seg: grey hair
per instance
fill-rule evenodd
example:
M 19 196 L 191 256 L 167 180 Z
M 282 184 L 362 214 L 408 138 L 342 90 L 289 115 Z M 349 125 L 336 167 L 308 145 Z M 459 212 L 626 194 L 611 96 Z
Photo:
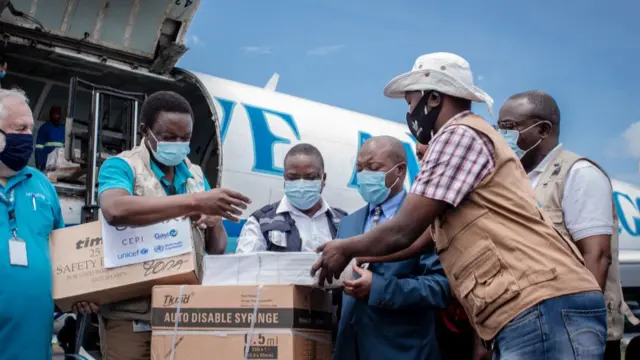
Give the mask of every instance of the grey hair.
M 20 89 L 0 89 L 0 123 L 3 121 L 6 114 L 3 103 L 10 98 L 18 98 L 23 100 L 28 105 L 28 99 L 26 96 L 25 92 Z M 6 144 L 4 136 L 0 136 L 0 152 L 4 150 Z
M 5 115 L 4 107 L 3 105 L 4 101 L 10 98 L 18 98 L 23 100 L 27 105 L 29 102 L 25 92 L 18 88 L 16 89 L 0 89 L 0 121 L 2 121 Z

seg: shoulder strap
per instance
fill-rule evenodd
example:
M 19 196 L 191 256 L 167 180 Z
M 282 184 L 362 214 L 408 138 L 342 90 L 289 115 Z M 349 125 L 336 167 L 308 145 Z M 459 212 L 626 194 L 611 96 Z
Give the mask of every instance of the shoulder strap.
M 256 211 L 251 215 L 257 219 L 260 225 L 260 228 L 264 238 L 267 242 L 267 251 L 300 251 L 302 246 L 300 236 L 294 220 L 288 212 L 285 212 L 281 214 L 275 214 L 280 203 L 281 202 L 275 202 L 277 203 L 267 205 Z M 276 230 L 275 231 L 286 233 L 286 240 L 287 244 L 286 249 L 275 245 L 270 241 L 269 232 Z
M 334 212 L 337 218 L 340 219 L 348 215 L 349 214 L 345 211 L 339 208 L 335 207 L 331 208 Z
M 272 216 L 271 213 L 275 211 L 279 205 L 279 200 L 278 202 L 264 206 L 261 208 L 255 211 L 250 215 L 254 217 L 258 220 L 268 217 Z
M 339 224 L 342 218 L 348 215 L 344 210 L 337 208 L 331 208 L 327 210 L 326 214 L 331 235 L 332 239 L 336 239 Z

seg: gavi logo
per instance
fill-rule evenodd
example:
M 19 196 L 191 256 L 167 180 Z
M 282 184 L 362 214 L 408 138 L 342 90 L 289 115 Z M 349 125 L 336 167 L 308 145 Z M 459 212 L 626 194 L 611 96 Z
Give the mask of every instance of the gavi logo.
M 171 237 L 175 237 L 178 235 L 178 231 L 176 229 L 172 229 L 167 232 L 163 233 L 155 233 L 154 235 L 155 239 L 160 240 L 166 239 Z

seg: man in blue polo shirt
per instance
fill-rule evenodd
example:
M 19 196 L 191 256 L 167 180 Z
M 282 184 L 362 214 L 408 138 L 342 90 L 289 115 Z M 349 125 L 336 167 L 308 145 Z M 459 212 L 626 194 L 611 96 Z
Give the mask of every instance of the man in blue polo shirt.
M 0 355 L 0 359 L 51 359 L 52 315 L 54 308 L 52 297 L 52 274 L 49 249 L 49 236 L 52 230 L 64 227 L 59 201 L 53 185 L 41 172 L 26 166 L 33 151 L 33 116 L 22 91 L 0 89 L 0 280 Z
M 193 241 L 198 271 L 205 252 L 211 254 L 223 254 L 227 244 L 227 238 L 221 218 L 237 220 L 249 199 L 238 193 L 220 188 L 211 190 L 201 168 L 187 159 L 193 128 L 193 111 L 186 99 L 174 92 L 160 91 L 149 96 L 142 106 L 140 118 L 143 139 L 141 144 L 105 161 L 98 174 L 100 205 L 105 221 L 114 226 L 144 226 L 179 217 L 188 216 L 194 220 L 194 225 L 201 229 L 193 232 Z M 151 331 L 150 324 L 150 295 L 115 303 L 98 306 L 94 304 L 83 302 L 76 304 L 77 311 L 84 313 L 99 312 L 102 359 L 148 360 L 150 356 Z

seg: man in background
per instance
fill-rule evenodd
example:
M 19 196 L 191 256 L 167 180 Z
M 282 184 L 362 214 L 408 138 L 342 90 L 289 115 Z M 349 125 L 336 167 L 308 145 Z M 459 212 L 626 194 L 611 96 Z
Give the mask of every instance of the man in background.
M 38 131 L 36 143 L 36 154 L 35 152 L 36 167 L 41 170 L 44 171 L 46 167 L 48 155 L 56 149 L 64 147 L 65 137 L 65 127 L 62 123 L 62 107 L 55 105 L 50 108 L 48 121 L 41 125 Z
M 441 360 L 462 360 L 466 359 L 481 360 L 487 360 L 491 359 L 491 354 L 484 347 L 480 339 L 471 325 L 463 308 L 452 293 L 447 308 L 440 311 L 436 318 L 435 329 Z M 427 229 L 415 243 L 411 247 L 396 253 L 387 256 L 366 258 L 357 258 L 358 263 L 387 262 L 396 262 L 403 261 L 422 254 L 429 253 L 433 251 L 432 247 L 428 244 L 432 242 L 431 230 Z M 428 151 L 428 144 L 416 143 L 416 156 L 420 162 Z
M 542 91 L 528 91 L 511 96 L 500 109 L 498 121 L 499 130 L 521 161 L 535 190 L 537 199 L 540 205 L 553 222 L 557 230 L 567 238 L 572 240 L 583 255 L 586 266 L 595 277 L 604 293 L 608 312 L 607 321 L 607 340 L 605 359 L 620 359 L 621 354 L 620 343 L 624 330 L 624 315 L 637 324 L 637 320 L 633 315 L 624 302 L 621 288 L 618 255 L 618 220 L 613 199 L 611 182 L 606 173 L 593 161 L 564 149 L 559 140 L 560 126 L 560 110 L 554 98 Z
M 267 205 L 256 211 L 248 218 L 238 238 L 236 253 L 248 253 L 262 251 L 290 252 L 313 251 L 322 244 L 335 238 L 340 220 L 346 213 L 339 209 L 333 208 L 321 197 L 326 181 L 326 174 L 324 170 L 324 160 L 319 150 L 312 145 L 304 143 L 293 146 L 287 153 L 284 160 L 284 189 L 285 194 L 282 199 L 275 203 Z
M 284 165 L 284 186 L 285 194 L 282 199 L 275 203 L 266 205 L 253 213 L 247 220 L 238 239 L 236 253 L 249 253 L 263 251 L 286 252 L 314 251 L 320 245 L 335 238 L 337 233 L 340 220 L 347 214 L 343 210 L 331 207 L 321 196 L 326 182 L 326 174 L 324 170 L 324 162 L 321 152 L 311 144 L 302 143 L 294 146 L 285 154 Z M 341 292 L 333 291 L 334 319 L 333 339 L 336 339 L 337 329 L 341 308 Z
M 447 279 L 433 248 L 429 253 L 398 262 L 368 262 L 366 268 L 360 265 L 355 267 L 356 280 L 344 282 L 343 306 L 334 359 L 341 360 L 413 359 L 418 360 L 440 360 L 436 336 L 435 325 L 438 309 L 445 308 L 451 296 Z M 359 151 L 356 163 L 358 190 L 367 205 L 342 220 L 337 237 L 345 238 L 366 232 L 393 217 L 407 195 L 404 187 L 407 171 L 407 158 L 403 145 L 398 139 L 388 136 L 377 136 L 366 141 Z

